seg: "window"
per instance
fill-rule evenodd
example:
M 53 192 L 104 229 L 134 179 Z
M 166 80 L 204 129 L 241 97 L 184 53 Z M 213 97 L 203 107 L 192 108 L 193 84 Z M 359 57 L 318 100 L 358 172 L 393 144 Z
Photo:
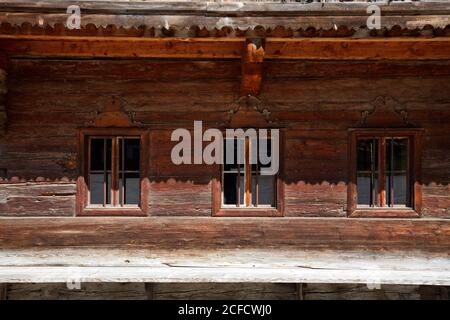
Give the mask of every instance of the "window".
M 421 203 L 420 176 L 420 151 L 421 131 L 409 129 L 385 130 L 361 130 L 351 131 L 350 161 L 349 206 L 349 212 L 351 216 L 419 216 Z
M 146 214 L 146 200 L 145 140 L 145 135 L 137 130 L 111 130 L 93 129 L 88 132 L 82 132 L 81 137 L 83 156 L 83 173 L 80 178 L 81 188 L 78 213 L 82 215 L 133 215 Z
M 246 138 L 224 139 L 223 148 L 223 164 L 221 167 L 221 174 L 218 185 L 216 198 L 218 203 L 216 206 L 215 215 L 220 216 L 281 216 L 281 188 L 280 174 L 277 169 L 277 173 L 270 172 L 273 151 L 272 140 L 270 138 L 258 139 Z M 261 153 L 266 154 L 264 158 L 258 156 L 254 156 L 255 160 L 250 160 L 252 155 L 260 155 Z

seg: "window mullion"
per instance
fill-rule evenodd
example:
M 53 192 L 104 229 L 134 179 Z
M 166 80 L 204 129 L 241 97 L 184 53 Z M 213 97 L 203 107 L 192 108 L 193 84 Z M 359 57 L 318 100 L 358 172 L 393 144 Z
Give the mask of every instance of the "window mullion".
M 379 206 L 383 208 L 386 204 L 386 186 L 385 175 L 386 153 L 386 139 L 385 137 L 381 137 L 379 149 L 378 167 L 378 194 Z
M 119 194 L 121 194 L 120 201 L 120 205 L 123 207 L 125 203 L 125 159 L 124 155 L 125 151 L 125 140 L 122 136 L 120 139 L 122 143 L 121 144 L 121 150 L 119 150 L 119 156 L 121 156 L 121 163 L 122 165 L 120 169 L 122 171 L 118 173 L 122 175 L 121 176 L 121 182 L 120 190 Z
M 107 167 L 106 163 L 107 159 L 107 139 L 104 138 L 103 141 L 103 207 L 106 207 L 107 195 L 108 190 L 107 189 Z
M 113 191 L 112 194 L 112 200 L 113 206 L 117 206 L 118 204 L 118 171 L 117 173 L 118 165 L 118 137 L 114 137 L 113 139 L 112 137 L 112 150 L 111 155 L 112 153 L 111 174 L 112 179 L 111 183 Z
M 245 206 L 248 207 L 251 205 L 251 174 L 250 153 L 250 139 L 246 137 L 245 144 L 245 176 L 244 174 L 245 180 Z

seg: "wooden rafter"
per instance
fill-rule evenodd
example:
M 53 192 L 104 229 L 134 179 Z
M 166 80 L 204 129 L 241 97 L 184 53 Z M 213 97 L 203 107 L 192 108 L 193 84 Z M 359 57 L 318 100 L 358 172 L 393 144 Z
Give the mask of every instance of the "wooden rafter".
M 216 59 L 241 59 L 246 38 L 147 38 L 125 37 L 89 37 L 0 35 L 0 46 L 9 56 L 63 57 L 128 58 L 193 58 Z M 439 37 L 437 38 L 387 38 L 365 39 L 331 38 L 299 38 L 295 39 L 273 38 L 265 38 L 264 59 L 307 59 L 330 60 L 342 59 L 349 60 L 446 60 L 450 59 L 450 37 Z

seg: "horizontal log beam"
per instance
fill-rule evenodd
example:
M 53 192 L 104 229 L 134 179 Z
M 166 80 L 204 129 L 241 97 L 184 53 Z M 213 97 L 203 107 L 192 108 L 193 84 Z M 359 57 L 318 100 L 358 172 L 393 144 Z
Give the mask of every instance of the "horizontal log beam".
M 159 2 L 148 2 L 143 3 L 133 2 L 73 1 L 61 0 L 56 2 L 41 0 L 37 1 L 3 1 L 0 5 L 1 11 L 6 12 L 56 13 L 64 12 L 69 5 L 78 5 L 85 13 L 140 15 L 153 15 L 184 14 L 206 16 L 283 16 L 328 15 L 351 16 L 357 14 L 365 14 L 367 9 L 372 3 L 351 2 L 337 3 L 274 3 L 269 1 L 249 2 L 241 2 L 237 3 L 231 2 L 220 3 L 201 1 L 189 1 L 169 3 Z M 447 3 L 442 0 L 442 2 L 428 3 L 424 2 L 400 3 L 376 3 L 386 15 L 397 15 L 446 14 L 450 13 L 450 9 Z
M 167 38 L 79 37 L 0 35 L 0 48 L 10 56 L 30 57 L 70 57 L 107 58 L 195 58 L 218 59 L 241 59 L 245 44 L 245 38 Z M 292 39 L 276 38 L 267 38 L 265 48 L 265 59 L 276 59 L 361 60 L 445 60 L 450 59 L 450 37 L 438 38 L 399 38 L 365 39 L 311 38 Z
M 366 248 L 442 250 L 448 251 L 450 247 L 450 220 L 426 219 L 371 219 L 327 218 L 216 218 L 207 217 L 189 218 L 182 217 L 114 218 L 93 218 L 71 217 L 69 218 L 0 218 L 0 248 L 55 247 L 87 246 L 96 247 L 144 246 L 161 249 L 168 248 L 262 248 L 278 247 L 285 246 L 299 248 L 340 248 L 347 249 Z

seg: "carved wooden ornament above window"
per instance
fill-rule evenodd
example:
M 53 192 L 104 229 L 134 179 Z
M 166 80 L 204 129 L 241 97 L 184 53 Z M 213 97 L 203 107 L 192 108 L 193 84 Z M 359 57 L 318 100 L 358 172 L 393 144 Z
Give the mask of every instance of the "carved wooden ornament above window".
M 130 117 L 130 115 L 124 112 L 122 108 L 121 101 L 119 97 L 112 97 L 111 99 L 105 107 L 105 109 L 97 115 L 94 121 L 93 125 L 96 127 L 129 127 L 134 126 L 134 122 Z
M 270 113 L 267 109 L 260 108 L 261 101 L 257 98 L 253 96 L 243 96 L 237 101 L 236 106 L 231 112 L 231 116 L 229 122 L 229 128 L 265 128 L 270 126 L 269 117 Z
M 388 96 L 387 97 L 379 96 L 373 101 L 369 105 L 370 110 L 363 111 L 361 121 L 360 119 L 359 127 L 374 128 L 379 128 L 388 127 L 392 128 L 397 127 L 399 128 L 404 127 L 417 127 L 408 120 L 408 113 L 402 104 L 393 98 Z

